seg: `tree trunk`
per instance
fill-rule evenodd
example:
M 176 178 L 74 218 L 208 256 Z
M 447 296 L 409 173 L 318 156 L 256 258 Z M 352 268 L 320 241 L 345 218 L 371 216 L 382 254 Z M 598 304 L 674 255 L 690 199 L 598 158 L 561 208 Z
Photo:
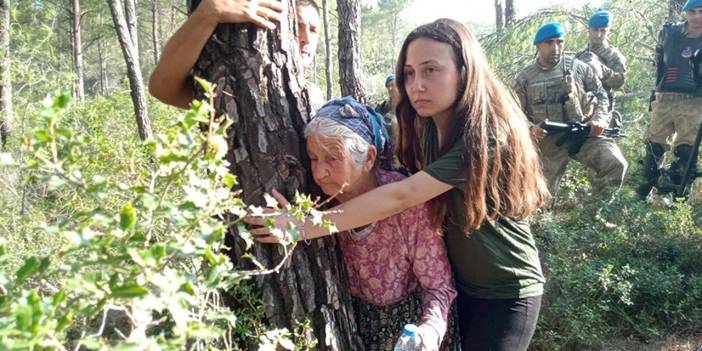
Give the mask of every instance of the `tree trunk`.
M 216 97 L 214 105 L 218 113 L 228 115 L 234 122 L 228 138 L 229 150 L 227 157 L 243 191 L 243 198 L 246 203 L 262 205 L 262 194 L 276 188 L 290 198 L 295 191 L 308 192 L 311 179 L 303 132 L 309 113 L 297 72 L 302 72 L 300 64 L 294 61 L 294 34 L 292 18 L 288 18 L 280 24 L 280 31 L 262 31 L 251 25 L 219 25 L 212 38 L 205 47 L 194 69 L 194 74 L 216 84 Z M 279 273 L 259 277 L 256 282 L 261 289 L 268 321 L 276 327 L 294 328 L 297 321 L 309 319 L 312 327 L 307 337 L 316 339 L 318 350 L 361 350 L 353 312 L 335 237 L 326 238 L 298 243 L 290 259 Z M 259 261 L 269 267 L 275 266 L 282 258 L 282 248 L 278 246 L 255 244 L 254 253 Z M 233 225 L 228 236 L 231 257 L 235 265 L 242 266 L 247 262 L 241 258 L 243 246 Z M 287 0 L 288 13 L 293 13 L 293 1 Z M 196 96 L 203 98 L 201 90 Z
M 108 81 L 107 68 L 105 60 L 105 54 L 104 49 L 103 42 L 102 38 L 97 40 L 97 45 L 99 69 L 99 78 L 100 94 L 104 96 L 108 95 Z M 98 14 L 98 24 L 101 29 L 103 26 L 103 19 L 101 14 Z
M 158 3 L 156 0 L 152 0 L 152 6 L 151 10 L 152 14 L 152 41 L 153 51 L 154 65 L 157 65 L 159 60 L 160 54 L 160 49 L 159 26 L 159 20 L 160 18 L 158 10 Z
M 329 24 L 329 17 L 328 0 L 322 0 L 323 16 L 324 35 L 325 49 L 325 56 L 324 60 L 325 68 L 326 92 L 326 100 L 330 100 L 333 94 L 332 83 L 332 61 L 331 42 L 331 38 Z
M 514 5 L 514 0 L 506 0 L 505 3 L 505 9 L 504 14 L 505 22 L 504 20 L 505 27 L 510 28 L 514 23 L 516 19 L 516 11 Z
M 139 54 L 140 52 L 139 48 L 138 31 L 138 24 L 136 6 L 136 0 L 124 0 L 125 17 L 128 31 L 133 46 L 136 53 Z
M 669 0 L 668 5 L 669 13 L 668 11 L 668 16 L 667 20 L 670 21 L 676 22 L 680 20 L 680 16 L 681 10 L 685 2 L 685 0 Z
M 121 0 L 108 0 L 114 24 L 126 64 L 132 100 L 134 108 L 139 135 L 142 141 L 153 136 L 147 111 L 147 106 L 143 81 L 139 60 L 139 55 L 137 47 L 132 41 L 132 36 L 129 31 L 123 10 L 123 5 Z M 127 0 L 128 3 L 133 0 Z
M 390 53 L 391 57 L 397 57 L 395 53 L 396 52 L 396 48 L 398 41 L 398 30 L 399 14 L 404 7 L 404 3 L 402 6 L 403 8 L 396 8 L 394 12 L 393 12 L 390 31 Z M 396 60 L 392 59 L 390 67 L 390 72 L 395 72 L 395 68 Z
M 363 82 L 361 51 L 361 0 L 337 0 L 338 19 L 345 19 L 339 23 L 339 47 L 338 51 L 341 94 L 343 96 L 352 96 L 361 102 L 365 102 L 366 92 Z
M 103 45 L 101 40 L 98 40 L 97 47 L 98 52 L 99 68 L 99 81 L 100 91 L 99 89 L 101 95 L 106 96 L 108 89 L 108 83 L 107 70 L 104 55 L 104 50 Z
M 81 34 L 81 21 L 80 0 L 71 0 L 72 24 L 72 40 L 73 56 L 76 76 L 75 79 L 75 89 L 77 98 L 80 102 L 84 102 L 85 97 L 84 88 L 84 77 L 83 60 Z
M 0 0 L 0 146 L 4 151 L 12 129 L 13 111 L 12 96 L 11 67 L 10 44 L 10 0 Z
M 174 2 L 176 0 L 170 0 L 170 22 L 169 33 L 173 34 L 175 30 L 176 20 L 176 14 L 177 10 L 175 5 Z
M 495 11 L 495 20 L 496 32 L 501 35 L 504 25 L 504 18 L 503 14 L 502 1 L 500 0 L 496 0 L 494 1 Z

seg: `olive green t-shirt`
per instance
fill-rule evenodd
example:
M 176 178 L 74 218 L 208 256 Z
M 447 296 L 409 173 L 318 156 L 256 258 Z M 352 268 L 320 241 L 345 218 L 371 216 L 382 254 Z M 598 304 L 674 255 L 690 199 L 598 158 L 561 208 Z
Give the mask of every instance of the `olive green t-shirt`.
M 447 152 L 437 159 L 438 143 L 435 129 L 429 128 L 424 145 L 428 165 L 423 170 L 434 178 L 453 187 L 449 192 L 450 201 L 447 217 L 444 223 L 445 229 L 445 241 L 459 291 L 475 298 L 492 299 L 506 299 L 523 298 L 542 295 L 544 280 L 536 246 L 528 224 L 526 220 L 515 220 L 503 217 L 493 221 L 487 221 L 478 229 L 469 234 L 464 233 L 466 218 L 466 210 L 464 196 L 466 164 L 464 158 L 464 143 L 461 139 Z

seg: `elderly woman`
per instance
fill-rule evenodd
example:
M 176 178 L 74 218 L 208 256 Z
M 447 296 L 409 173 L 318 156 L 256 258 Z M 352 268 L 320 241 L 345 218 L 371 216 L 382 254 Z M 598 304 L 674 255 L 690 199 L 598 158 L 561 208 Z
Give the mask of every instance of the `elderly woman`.
M 448 328 L 449 310 L 456 295 L 444 242 L 440 232 L 432 228 L 428 206 L 422 204 L 361 228 L 340 233 L 339 239 L 346 268 L 360 335 L 364 343 L 364 350 L 392 350 L 406 322 L 418 324 L 424 350 L 454 350 L 457 346 L 453 324 Z M 390 169 L 392 150 L 386 129 L 382 126 L 382 118 L 370 108 L 348 97 L 328 102 L 322 107 L 306 128 L 305 133 L 314 180 L 327 196 L 336 196 L 335 201 L 344 202 L 382 185 L 402 180 L 405 176 Z

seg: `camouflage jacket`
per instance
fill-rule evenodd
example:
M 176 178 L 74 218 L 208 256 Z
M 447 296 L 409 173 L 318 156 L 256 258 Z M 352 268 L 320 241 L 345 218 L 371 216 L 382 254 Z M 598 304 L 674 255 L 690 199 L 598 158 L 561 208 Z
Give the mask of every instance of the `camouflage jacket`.
M 592 53 L 598 58 L 601 65 L 601 74 L 599 77 L 604 88 L 611 94 L 614 90 L 618 90 L 623 86 L 627 72 L 626 63 L 626 59 L 620 51 L 607 43 L 604 44 L 596 48 L 589 47 L 575 55 L 579 59 L 588 53 Z
M 570 56 L 565 56 L 555 67 L 547 69 L 540 65 L 536 61 L 523 69 L 516 76 L 513 89 L 525 114 L 532 123 L 537 124 L 547 119 L 553 121 L 585 121 L 590 120 L 599 125 L 605 127 L 609 124 L 611 116 L 608 112 L 609 102 L 607 94 L 593 69 L 588 65 Z

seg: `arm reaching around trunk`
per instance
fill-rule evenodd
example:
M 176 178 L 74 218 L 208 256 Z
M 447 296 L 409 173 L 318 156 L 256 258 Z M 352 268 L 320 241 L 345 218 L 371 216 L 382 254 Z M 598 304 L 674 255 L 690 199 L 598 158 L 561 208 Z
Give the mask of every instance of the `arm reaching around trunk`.
M 165 46 L 161 57 L 149 80 L 149 91 L 152 96 L 167 104 L 187 109 L 193 98 L 193 83 L 190 72 L 205 45 L 219 23 L 253 23 L 262 28 L 271 30 L 276 28 L 275 22 L 280 22 L 285 10 L 281 3 L 273 0 L 250 1 L 244 0 L 204 0 L 180 28 L 174 33 Z
M 428 201 L 450 190 L 452 186 L 437 180 L 427 173 L 421 171 L 401 181 L 381 186 L 358 196 L 331 209 L 323 218 L 334 223 L 338 231 L 343 231 L 367 225 Z M 312 239 L 332 234 L 327 229 L 313 224 L 311 218 L 306 218 L 304 224 L 304 232 L 303 239 Z M 250 230 L 259 242 L 274 243 L 279 242 L 266 226 Z M 295 222 L 298 226 L 302 224 L 291 216 L 279 216 L 276 220 L 276 228 L 285 230 L 290 222 Z M 261 217 L 248 217 L 244 220 L 250 224 L 261 226 L 265 223 Z M 278 193 L 274 191 L 274 195 L 283 208 L 288 202 Z

